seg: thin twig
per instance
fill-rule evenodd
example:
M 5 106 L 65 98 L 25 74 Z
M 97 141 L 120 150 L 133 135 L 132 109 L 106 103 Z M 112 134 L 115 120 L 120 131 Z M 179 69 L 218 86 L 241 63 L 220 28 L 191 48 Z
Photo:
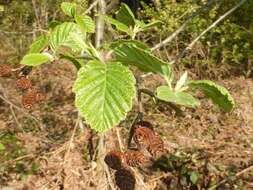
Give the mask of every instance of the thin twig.
M 252 165 L 248 167 L 237 173 L 236 173 L 235 177 L 238 178 L 244 174 L 252 170 L 253 170 L 253 165 Z M 215 189 L 221 185 L 227 182 L 229 180 L 227 179 L 223 179 L 223 180 L 216 184 L 207 190 L 211 190 Z
M 193 18 L 197 16 L 203 11 L 209 8 L 209 7 L 212 3 L 214 1 L 210 0 L 209 0 L 206 5 L 205 5 L 192 14 L 177 30 L 164 40 L 161 42 L 157 44 L 150 50 L 154 51 L 162 47 L 170 42 L 180 33 L 185 29 L 188 24 Z
M 85 12 L 85 14 L 89 14 L 92 9 L 97 5 L 100 0 L 97 0 L 93 2 Z
M 206 29 L 197 37 L 191 42 L 177 58 L 178 59 L 182 58 L 186 53 L 187 52 L 192 49 L 192 48 L 201 37 L 202 37 L 213 28 L 219 23 L 232 13 L 247 1 L 248 0 L 242 0 L 231 9 L 224 14 L 211 25 Z

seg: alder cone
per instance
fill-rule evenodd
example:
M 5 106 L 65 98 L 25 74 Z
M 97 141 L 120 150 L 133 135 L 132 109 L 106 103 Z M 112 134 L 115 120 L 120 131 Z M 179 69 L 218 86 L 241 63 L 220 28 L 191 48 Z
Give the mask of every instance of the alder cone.
M 118 151 L 111 151 L 108 153 L 107 154 L 104 159 L 105 163 L 111 168 L 115 170 L 117 170 L 121 168 L 122 168 L 123 156 L 122 152 Z
M 27 93 L 23 94 L 22 99 L 22 104 L 24 108 L 29 109 L 35 104 L 38 102 L 39 102 L 45 99 L 45 96 L 40 92 L 36 89 L 34 88 L 35 89 L 30 89 Z
M 115 174 L 115 178 L 116 184 L 120 190 L 134 190 L 135 188 L 136 181 L 135 178 L 134 174 L 128 169 L 124 168 L 120 168 L 122 169 L 117 170 Z
M 126 151 L 124 154 L 124 159 L 127 164 L 128 165 L 132 167 L 137 167 L 143 165 L 147 160 L 143 153 L 139 151 L 129 150 L 130 151 Z
M 160 136 L 156 134 L 151 138 L 150 142 L 151 142 L 147 149 L 152 156 L 152 157 L 157 158 L 161 156 L 161 155 L 164 151 L 164 143 Z
M 4 77 L 8 77 L 11 76 L 12 72 L 12 70 L 11 65 L 7 64 L 0 64 L 0 76 Z
M 32 87 L 32 82 L 28 79 L 26 77 L 23 77 L 19 78 L 16 82 L 17 89 L 18 88 L 25 90 L 28 89 Z
M 134 130 L 134 132 L 133 137 L 134 141 L 138 147 L 138 148 L 143 149 L 143 148 L 147 148 L 150 144 L 151 143 L 150 140 L 155 134 L 154 135 L 154 131 L 149 128 L 145 127 L 139 127 Z

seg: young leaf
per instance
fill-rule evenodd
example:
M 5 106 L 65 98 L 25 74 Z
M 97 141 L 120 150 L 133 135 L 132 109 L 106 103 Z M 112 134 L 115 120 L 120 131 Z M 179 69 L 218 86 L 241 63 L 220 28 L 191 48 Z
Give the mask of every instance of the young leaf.
M 147 49 L 141 48 L 140 44 L 131 42 L 125 42 L 121 41 L 120 43 L 113 43 L 111 46 L 112 50 L 113 49 L 117 56 L 117 60 L 127 65 L 133 65 L 146 72 L 151 72 L 158 73 L 163 75 L 169 73 L 167 72 L 171 72 L 171 65 L 161 60 L 150 53 Z
M 124 3 L 122 3 L 121 6 L 120 10 L 117 12 L 116 17 L 117 20 L 122 23 L 129 27 L 130 26 L 134 26 L 135 24 L 135 17 L 133 13 L 129 7 Z
M 230 112 L 234 107 L 235 103 L 233 98 L 227 90 L 227 89 L 219 85 L 218 85 L 211 81 L 207 80 L 195 80 L 188 82 L 188 84 L 187 84 L 189 87 L 198 89 L 202 90 L 207 97 L 208 97 L 216 104 L 220 107 L 226 112 Z
M 0 144 L 0 151 L 1 151 L 5 150 L 5 146 L 1 143 Z
M 47 62 L 50 61 L 50 56 L 46 55 L 47 54 L 35 53 L 31 53 L 33 54 L 29 54 L 25 55 L 21 61 L 21 64 L 29 66 L 37 66 Z
M 186 70 L 184 73 L 177 82 L 176 86 L 175 87 L 175 91 L 179 91 L 184 85 L 186 82 L 188 73 L 187 72 Z
M 95 24 L 91 17 L 90 17 L 86 15 L 77 15 L 76 17 L 75 15 L 75 20 L 76 22 L 84 32 L 90 33 L 94 33 L 95 31 Z
M 141 30 L 140 31 L 148 30 L 149 29 L 162 23 L 161 21 L 154 21 L 147 24 L 142 21 L 136 20 L 136 26 L 140 28 Z
M 185 106 L 194 107 L 196 107 L 200 105 L 200 102 L 191 95 L 191 94 L 183 92 L 174 92 L 167 86 L 161 86 L 156 89 L 156 97 L 161 100 L 168 102 L 170 102 Z
M 134 35 L 133 34 L 133 33 L 129 28 L 129 27 L 121 22 L 118 21 L 108 16 L 104 15 L 103 17 L 105 21 L 115 26 L 117 29 L 118 30 L 126 33 L 130 36 Z
M 74 51 L 79 51 L 81 50 L 78 44 L 76 44 L 71 37 L 70 33 L 75 33 L 75 34 L 80 36 L 80 38 L 84 38 L 84 36 L 82 32 L 80 27 L 76 24 L 71 22 L 66 22 L 62 24 L 55 27 L 55 28 L 51 34 L 49 39 L 49 43 L 51 48 L 53 51 L 57 51 L 61 46 L 65 46 L 70 48 Z
M 135 86 L 135 79 L 132 73 L 128 68 L 124 66 L 119 63 L 115 62 L 105 64 L 99 61 L 90 61 L 84 66 L 79 70 L 77 79 L 75 82 L 73 89 L 76 95 L 75 104 L 81 114 L 89 125 L 98 132 L 102 132 L 113 127 L 126 117 L 127 112 L 131 110 L 132 106 L 132 102 L 134 97 L 136 93 Z
M 64 13 L 68 16 L 73 17 L 76 15 L 77 6 L 76 3 L 63 2 L 61 5 L 61 8 Z
M 193 172 L 190 172 L 190 179 L 192 183 L 196 185 L 199 179 L 199 173 L 195 171 L 191 171 Z
M 33 42 L 30 46 L 28 54 L 29 53 L 40 53 L 48 44 L 48 39 L 47 35 L 43 35 L 41 36 Z

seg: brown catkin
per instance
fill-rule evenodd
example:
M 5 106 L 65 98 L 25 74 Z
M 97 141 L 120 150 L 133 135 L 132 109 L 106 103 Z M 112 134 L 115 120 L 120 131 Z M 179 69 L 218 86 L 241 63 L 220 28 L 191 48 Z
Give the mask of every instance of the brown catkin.
M 12 70 L 11 65 L 7 64 L 0 64 L 0 76 L 4 77 L 8 77 L 11 76 L 12 72 Z
M 132 167 L 137 167 L 143 165 L 147 160 L 143 153 L 139 151 L 129 150 L 125 152 L 124 155 L 124 159 L 127 165 L 131 166 Z
M 16 82 L 16 84 L 17 88 L 24 89 L 22 90 L 28 89 L 32 87 L 32 82 L 28 79 L 26 77 L 23 77 L 19 78 Z
M 122 152 L 118 151 L 111 151 L 108 153 L 107 154 L 104 159 L 105 163 L 111 168 L 117 170 L 121 168 L 122 168 L 123 160 L 123 156 Z
M 135 178 L 134 174 L 128 169 L 126 168 L 122 168 L 118 170 L 117 170 L 115 174 L 115 180 L 116 184 L 120 190 L 134 190 L 135 188 L 136 181 Z

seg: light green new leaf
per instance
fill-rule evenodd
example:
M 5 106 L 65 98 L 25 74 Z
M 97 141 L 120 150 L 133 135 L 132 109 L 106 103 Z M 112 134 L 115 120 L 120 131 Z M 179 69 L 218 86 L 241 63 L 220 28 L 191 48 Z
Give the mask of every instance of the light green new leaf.
M 130 36 L 134 35 L 133 34 L 133 33 L 128 26 L 108 16 L 104 15 L 103 14 L 103 19 L 110 24 L 114 25 L 117 29 L 118 30 L 126 33 Z
M 200 102 L 191 95 L 191 94 L 183 92 L 174 92 L 167 86 L 159 86 L 156 90 L 156 97 L 161 100 L 168 102 L 170 102 L 185 106 L 194 107 L 196 107 L 200 105 Z
M 148 23 L 147 24 L 142 21 L 138 20 L 136 20 L 136 24 L 138 28 L 139 26 L 141 32 L 142 31 L 147 30 L 158 25 L 162 23 L 161 21 L 155 21 Z
M 73 17 L 76 15 L 77 7 L 76 3 L 64 2 L 61 4 L 61 8 L 64 13 L 68 16 Z
M 187 79 L 188 74 L 186 70 L 185 72 L 180 78 L 177 82 L 175 87 L 175 91 L 179 91 L 185 84 Z
M 142 48 L 138 43 L 129 42 L 125 42 L 121 41 L 120 43 L 117 42 L 112 44 L 111 47 L 113 49 L 117 56 L 117 60 L 127 65 L 133 65 L 146 72 L 152 72 L 164 75 L 168 75 L 171 71 L 171 65 L 165 62 L 151 54 L 151 52 L 146 49 Z
M 57 51 L 61 46 L 65 46 L 70 48 L 74 51 L 79 51 L 81 50 L 78 44 L 74 41 L 73 40 L 70 34 L 73 33 L 80 36 L 81 38 L 83 37 L 84 39 L 84 35 L 81 30 L 81 29 L 77 24 L 70 22 L 66 22 L 62 24 L 55 27 L 50 36 L 49 41 L 50 46 L 53 51 Z
M 21 61 L 21 64 L 29 66 L 37 66 L 47 62 L 50 61 L 50 56 L 46 55 L 47 54 L 35 53 L 31 53 L 33 54 L 29 54 L 25 55 Z
M 0 151 L 1 151 L 5 150 L 5 146 L 1 143 L 0 144 Z
M 29 53 L 40 53 L 48 44 L 48 39 L 47 35 L 43 35 L 41 36 L 33 42 L 30 46 L 28 54 Z
M 117 20 L 122 23 L 129 27 L 130 26 L 134 26 L 135 24 L 135 17 L 132 11 L 131 10 L 126 4 L 122 3 L 121 6 L 120 10 L 117 12 L 116 17 Z
M 190 81 L 187 85 L 192 88 L 196 88 L 202 90 L 207 97 L 208 97 L 216 104 L 220 107 L 226 112 L 230 112 L 234 107 L 235 103 L 233 98 L 227 90 L 227 89 L 219 85 L 218 85 L 211 81 L 207 80 L 192 80 L 194 81 Z
M 135 86 L 135 79 L 131 71 L 126 67 L 119 63 L 115 62 L 105 64 L 99 61 L 90 61 L 84 66 L 79 70 L 77 79 L 72 90 L 76 93 L 75 104 L 81 114 L 89 125 L 98 132 L 102 132 L 113 127 L 126 117 L 127 112 L 131 110 L 132 106 L 132 102 L 134 97 L 136 93 Z
M 94 33 L 95 31 L 95 24 L 91 17 L 90 17 L 86 15 L 77 15 L 76 17 L 75 15 L 75 20 L 76 22 L 84 32 L 90 33 Z

